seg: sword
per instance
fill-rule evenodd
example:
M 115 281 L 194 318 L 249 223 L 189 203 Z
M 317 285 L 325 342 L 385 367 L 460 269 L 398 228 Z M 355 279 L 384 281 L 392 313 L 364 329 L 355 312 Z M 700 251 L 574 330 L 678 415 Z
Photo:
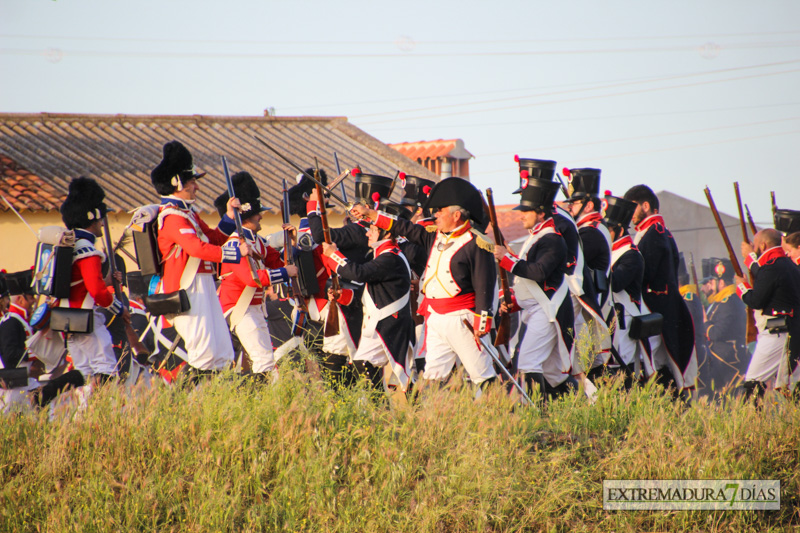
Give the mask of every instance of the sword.
M 272 152 L 296 170 L 308 178 L 313 182 L 318 185 L 342 206 L 349 211 L 353 207 L 332 191 L 313 176 L 279 152 L 266 142 L 256 135 L 253 135 L 254 138 Z M 321 202 L 324 199 L 320 199 Z
M 533 404 L 531 399 L 517 381 L 512 376 L 500 359 L 495 347 L 487 340 L 488 335 L 478 337 L 478 340 L 481 345 L 490 355 L 505 375 L 514 385 L 523 397 L 528 403 Z M 463 323 L 471 330 L 473 330 L 472 326 L 467 320 L 463 320 Z

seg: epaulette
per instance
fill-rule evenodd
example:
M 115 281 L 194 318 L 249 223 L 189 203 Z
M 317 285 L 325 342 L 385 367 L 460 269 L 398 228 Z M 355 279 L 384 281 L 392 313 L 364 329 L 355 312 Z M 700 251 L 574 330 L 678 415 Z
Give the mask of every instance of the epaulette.
M 494 249 L 495 245 L 487 240 L 480 236 L 476 235 L 475 239 L 478 247 L 482 249 L 491 253 L 494 253 Z
M 433 224 L 425 226 L 425 230 L 430 233 L 435 232 L 439 229 L 438 228 L 437 225 Z

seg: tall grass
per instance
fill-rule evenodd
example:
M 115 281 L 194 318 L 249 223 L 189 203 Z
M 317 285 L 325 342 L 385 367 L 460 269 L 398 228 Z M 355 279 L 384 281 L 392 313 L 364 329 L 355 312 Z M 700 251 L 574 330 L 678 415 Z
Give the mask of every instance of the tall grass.
M 395 404 L 362 388 L 334 393 L 304 374 L 289 369 L 274 386 L 256 386 L 232 374 L 220 376 L 194 389 L 160 386 L 128 392 L 110 385 L 95 393 L 86 410 L 48 422 L 46 413 L 13 415 L 0 419 L 0 531 L 589 531 L 753 531 L 782 530 L 799 526 L 800 409 L 774 396 L 761 411 L 734 399 L 723 407 L 700 403 L 688 409 L 674 403 L 652 385 L 624 394 L 616 381 L 601 386 L 594 406 L 577 394 L 548 404 L 546 410 L 515 405 L 498 386 L 475 401 L 473 391 L 454 379 L 449 387 L 424 389 L 414 405 Z M 781 511 L 607 512 L 601 508 L 603 479 L 781 479 Z

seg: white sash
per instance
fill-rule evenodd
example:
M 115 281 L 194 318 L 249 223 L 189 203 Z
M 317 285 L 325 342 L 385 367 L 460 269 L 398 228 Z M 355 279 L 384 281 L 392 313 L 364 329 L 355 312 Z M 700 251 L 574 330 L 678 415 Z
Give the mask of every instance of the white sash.
M 565 276 L 566 281 L 569 287 L 571 293 L 578 297 L 584 294 L 583 287 L 583 270 L 585 262 L 581 245 L 580 244 L 580 236 L 577 234 L 579 244 L 576 253 L 576 262 L 574 274 Z M 555 211 L 558 211 L 575 227 L 576 235 L 578 232 L 578 226 L 570 214 L 562 208 L 557 206 Z
M 377 326 L 380 321 L 398 312 L 408 304 L 410 297 L 410 292 L 406 293 L 399 299 L 382 308 L 378 308 L 369 294 L 369 283 L 363 293 L 362 301 L 365 307 L 362 331 L 362 335 L 371 337 L 375 332 Z M 397 254 L 403 261 L 411 278 L 411 270 L 407 260 L 402 253 Z
M 552 299 L 549 299 L 537 282 L 520 276 L 515 276 L 513 288 L 517 301 L 522 307 L 523 302 L 527 300 L 535 300 L 544 310 L 550 322 L 555 322 L 558 309 L 563 302 L 568 292 L 568 285 L 565 279 L 554 294 Z M 554 227 L 547 227 L 534 234 L 529 236 L 518 256 L 524 259 L 531 248 L 539 239 L 545 235 L 557 232 Z

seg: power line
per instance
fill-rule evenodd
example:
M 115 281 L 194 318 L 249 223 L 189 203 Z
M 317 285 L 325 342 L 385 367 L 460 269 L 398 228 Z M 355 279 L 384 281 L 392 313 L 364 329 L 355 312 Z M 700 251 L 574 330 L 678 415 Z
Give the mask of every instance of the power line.
M 360 123 L 362 126 L 433 118 L 463 115 L 523 108 L 590 100 L 604 98 L 610 98 L 659 91 L 722 83 L 733 81 L 800 72 L 800 68 L 781 71 L 756 74 L 716 80 L 710 80 L 660 87 L 647 88 L 599 95 L 590 95 L 579 97 L 516 105 L 438 114 L 413 117 L 408 117 Z M 796 60 L 790 63 L 796 63 L 800 61 Z

